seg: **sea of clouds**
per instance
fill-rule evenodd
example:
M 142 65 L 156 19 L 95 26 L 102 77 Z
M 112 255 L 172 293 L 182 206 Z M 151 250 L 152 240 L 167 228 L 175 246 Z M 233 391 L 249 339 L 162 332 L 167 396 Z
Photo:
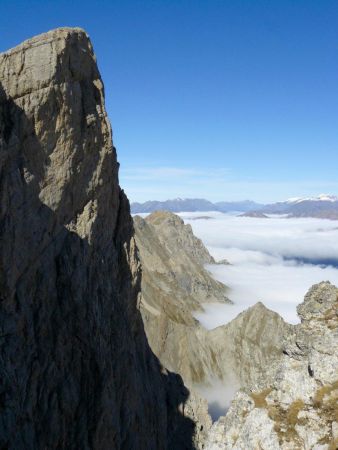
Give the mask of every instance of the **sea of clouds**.
M 296 324 L 299 320 L 295 308 L 303 299 L 310 286 L 321 281 L 326 280 L 338 285 L 338 222 L 320 219 L 291 219 L 283 217 L 258 218 L 240 217 L 236 214 L 224 214 L 216 212 L 204 213 L 180 213 L 186 224 L 190 223 L 196 236 L 202 240 L 216 260 L 227 259 L 231 265 L 213 265 L 207 267 L 215 278 L 229 286 L 229 296 L 235 305 L 205 304 L 205 312 L 195 316 L 206 328 L 210 329 L 228 322 L 241 312 L 259 301 L 263 302 L 267 307 L 277 312 L 288 322 Z

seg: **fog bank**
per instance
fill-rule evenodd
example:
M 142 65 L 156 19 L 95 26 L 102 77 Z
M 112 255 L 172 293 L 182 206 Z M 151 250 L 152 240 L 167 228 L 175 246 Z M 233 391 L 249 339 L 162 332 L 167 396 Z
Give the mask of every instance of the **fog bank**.
M 235 305 L 205 305 L 205 313 L 199 313 L 195 316 L 206 328 L 210 329 L 230 321 L 242 311 L 260 300 L 269 308 L 277 312 L 289 323 L 298 323 L 296 307 L 303 299 L 310 286 L 324 280 L 328 280 L 338 285 L 338 231 L 337 222 L 319 219 L 256 218 L 240 217 L 213 212 L 202 214 L 212 219 L 198 218 L 202 213 L 184 213 L 180 214 L 186 223 L 190 223 L 195 234 L 202 240 L 216 260 L 227 259 L 232 265 L 218 265 L 208 266 L 208 270 L 219 280 L 229 286 L 229 296 Z
M 225 415 L 230 406 L 231 402 L 240 386 L 240 385 L 233 375 L 226 380 L 221 380 L 217 379 L 211 380 L 209 385 L 195 385 L 194 388 L 201 396 L 207 400 L 209 413 L 213 421 L 216 421 L 220 416 Z

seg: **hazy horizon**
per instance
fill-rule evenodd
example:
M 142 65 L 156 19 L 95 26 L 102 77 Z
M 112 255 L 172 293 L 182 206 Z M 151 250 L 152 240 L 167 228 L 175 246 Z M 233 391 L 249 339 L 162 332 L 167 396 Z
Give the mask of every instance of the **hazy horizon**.
M 331 196 L 336 196 L 338 199 L 338 193 L 330 192 L 320 192 L 312 196 L 308 196 L 302 195 L 296 196 L 296 195 L 286 198 L 272 200 L 268 202 L 264 202 L 247 196 L 248 197 L 242 196 L 237 199 L 229 198 L 218 197 L 222 199 L 214 200 L 209 199 L 211 198 L 201 197 L 186 197 L 184 196 L 156 198 L 148 198 L 143 201 L 137 201 L 129 198 L 130 203 L 141 203 L 152 202 L 152 201 L 156 202 L 160 202 L 181 200 L 185 201 L 186 200 L 204 200 L 208 201 L 212 203 L 224 202 L 235 203 L 250 201 L 257 203 L 266 204 L 289 201 L 300 198 L 304 199 L 313 198 L 317 198 L 322 195 Z
M 185 199 L 205 199 L 212 202 L 253 200 L 258 203 L 268 204 L 287 200 L 293 198 L 306 197 L 316 197 L 325 194 L 338 196 L 338 182 L 321 181 L 317 180 L 309 181 L 270 181 L 258 180 L 254 181 L 242 180 L 232 174 L 227 177 L 223 176 L 221 171 L 213 170 L 199 171 L 192 168 L 185 169 L 174 167 L 145 168 L 139 167 L 137 169 L 120 166 L 120 182 L 131 203 L 143 203 L 147 201 L 163 201 L 180 198 Z

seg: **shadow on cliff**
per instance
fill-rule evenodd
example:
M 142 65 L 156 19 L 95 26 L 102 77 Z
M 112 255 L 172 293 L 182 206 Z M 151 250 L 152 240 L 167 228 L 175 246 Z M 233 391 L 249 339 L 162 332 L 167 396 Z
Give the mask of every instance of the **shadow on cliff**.
M 61 200 L 53 210 L 40 200 L 42 189 L 46 189 L 46 168 L 49 164 L 49 157 L 35 132 L 34 120 L 8 98 L 0 85 L 0 300 L 0 449 L 20 449 L 147 449 L 194 449 L 195 422 L 184 416 L 184 406 L 189 396 L 189 392 L 178 375 L 165 371 L 149 347 L 137 303 L 141 277 L 137 259 L 133 244 L 133 226 L 128 201 L 118 185 L 116 161 L 114 151 L 107 155 L 102 165 L 103 184 L 91 193 L 92 198 L 86 197 L 86 186 L 97 167 L 99 142 L 91 159 L 90 170 L 82 165 L 83 173 L 76 173 L 77 196 L 72 195 L 72 179 L 66 186 Z M 97 200 L 89 239 L 71 231 L 77 217 L 92 200 Z M 85 143 L 96 130 L 84 127 L 82 139 Z M 54 117 L 44 121 L 54 123 Z

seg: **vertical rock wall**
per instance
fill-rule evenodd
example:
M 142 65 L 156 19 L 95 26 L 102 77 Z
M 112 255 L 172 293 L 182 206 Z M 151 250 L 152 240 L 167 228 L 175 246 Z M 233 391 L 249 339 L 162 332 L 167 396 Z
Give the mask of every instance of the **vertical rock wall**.
M 136 251 L 128 202 L 118 183 L 118 165 L 109 122 L 104 107 L 104 90 L 90 42 L 84 30 L 63 28 L 38 36 L 5 53 L 0 57 L 0 448 L 21 449 L 140 449 L 193 448 L 194 422 L 184 416 L 183 412 L 188 392 L 178 377 L 165 371 L 149 349 L 139 312 L 136 305 L 140 282 L 140 269 Z

